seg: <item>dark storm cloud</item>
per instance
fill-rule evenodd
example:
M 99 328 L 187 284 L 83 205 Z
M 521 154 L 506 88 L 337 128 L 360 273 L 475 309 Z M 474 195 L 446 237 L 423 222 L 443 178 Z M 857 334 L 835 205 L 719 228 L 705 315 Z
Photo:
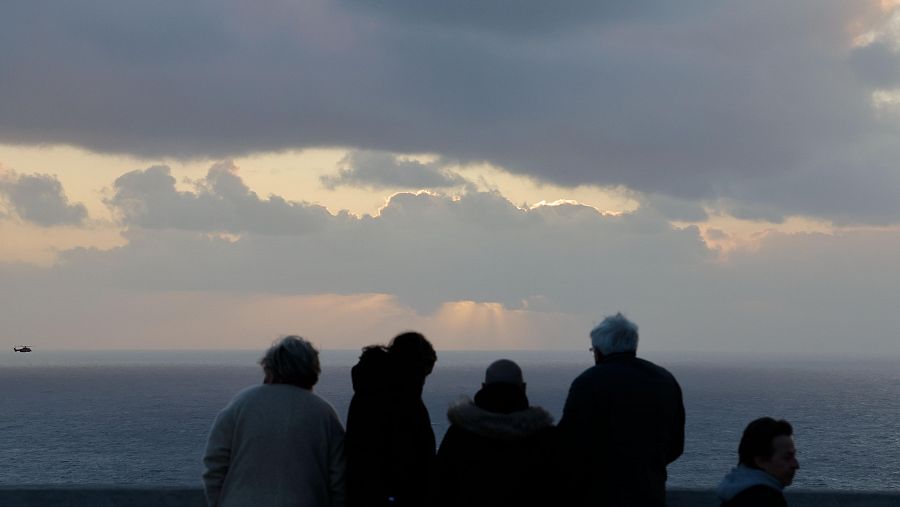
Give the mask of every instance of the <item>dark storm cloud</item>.
M 70 204 L 61 183 L 55 176 L 42 174 L 20 175 L 11 172 L 4 174 L 0 174 L 0 203 L 4 202 L 9 211 L 23 220 L 45 227 L 67 225 L 80 225 L 86 220 L 88 215 L 85 206 L 80 203 Z
M 459 175 L 444 169 L 440 163 L 423 163 L 415 160 L 396 157 L 386 153 L 353 151 L 340 162 L 337 175 L 320 177 L 321 182 L 326 188 L 334 189 L 340 186 L 365 187 L 374 189 L 387 188 L 424 189 L 458 187 L 468 182 Z
M 320 228 L 332 217 L 324 207 L 287 201 L 275 194 L 264 200 L 247 187 L 236 173 L 237 168 L 228 161 L 212 166 L 204 180 L 195 183 L 195 191 L 180 191 L 176 189 L 176 181 L 167 166 L 156 166 L 127 173 L 117 178 L 114 184 L 114 195 L 105 201 L 124 225 L 153 229 L 181 229 L 190 231 L 240 233 L 250 232 L 269 235 L 303 234 Z
M 773 0 L 678 3 L 566 2 L 559 4 L 496 2 L 379 2 L 377 8 L 360 2 L 243 3 L 237 2 L 153 3 L 90 0 L 76 4 L 10 3 L 0 18 L 0 76 L 0 140 L 19 143 L 71 143 L 97 150 L 159 156 L 228 156 L 243 153 L 318 146 L 342 146 L 399 153 L 435 153 L 458 162 L 491 162 L 508 170 L 560 185 L 624 185 L 636 191 L 704 202 L 739 201 L 735 207 L 768 209 L 767 216 L 808 215 L 851 222 L 898 222 L 900 213 L 884 201 L 882 184 L 897 179 L 890 162 L 900 158 L 898 118 L 874 111 L 870 93 L 893 78 L 899 56 L 875 47 L 850 51 L 848 26 L 860 19 L 874 20 L 878 2 L 813 1 L 779 2 Z M 856 199 L 836 199 L 830 192 L 845 174 L 859 174 Z
M 361 9 L 376 17 L 393 18 L 404 23 L 426 25 L 428 29 L 443 28 L 458 30 L 462 29 L 504 34 L 533 37 L 536 33 L 543 34 L 574 30 L 592 25 L 641 20 L 658 20 L 686 15 L 703 5 L 702 1 L 688 0 L 676 4 L 662 0 L 653 0 L 641 2 L 626 2 L 622 1 L 600 2 L 589 0 L 564 0 L 556 2 L 504 0 L 446 2 L 438 0 L 394 0 L 383 2 L 368 2 L 364 0 L 341 0 L 354 9 Z

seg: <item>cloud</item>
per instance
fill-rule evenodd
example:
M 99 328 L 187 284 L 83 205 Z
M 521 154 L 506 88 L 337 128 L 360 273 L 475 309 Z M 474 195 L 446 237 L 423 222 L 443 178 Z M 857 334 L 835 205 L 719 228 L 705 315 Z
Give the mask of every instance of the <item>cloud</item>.
M 423 163 L 413 159 L 398 157 L 385 153 L 352 151 L 340 163 L 340 168 L 336 176 L 321 176 L 321 182 L 325 187 L 332 190 L 340 186 L 352 186 L 376 189 L 387 188 L 420 189 L 441 189 L 465 185 L 468 181 L 459 175 L 443 168 L 440 163 Z
M 466 32 L 471 31 L 520 37 L 532 36 L 536 33 L 547 35 L 557 35 L 562 32 L 577 30 L 597 24 L 610 24 L 618 22 L 640 20 L 659 20 L 681 16 L 694 10 L 703 3 L 695 1 L 680 2 L 677 8 L 667 1 L 652 0 L 638 4 L 627 2 L 593 2 L 589 0 L 569 0 L 552 4 L 539 1 L 522 1 L 518 2 L 496 1 L 481 2 L 476 5 L 462 2 L 442 2 L 438 0 L 397 0 L 378 6 L 359 0 L 342 0 L 354 9 L 359 9 L 374 17 L 379 17 L 403 24 L 427 26 L 429 30 L 442 29 L 452 32 Z
M 694 2 L 674 8 L 667 1 L 620 7 L 606 2 L 582 2 L 509 8 L 506 2 L 390 2 L 375 9 L 364 2 L 269 3 L 251 11 L 236 1 L 114 5 L 107 1 L 93 0 L 48 8 L 39 2 L 15 2 L 7 6 L 0 24 L 0 45 L 8 49 L 0 63 L 0 141 L 18 143 L 68 143 L 96 150 L 161 157 L 228 156 L 293 148 L 338 146 L 395 153 L 431 153 L 460 162 L 484 162 L 559 185 L 624 185 L 634 191 L 708 203 L 729 202 L 742 209 L 768 208 L 768 216 L 804 215 L 860 223 L 900 222 L 898 187 L 893 161 L 900 159 L 900 118 L 879 115 L 872 105 L 874 86 L 891 81 L 900 55 L 873 47 L 852 49 L 854 31 L 882 30 L 889 17 L 875 2 L 820 1 L 816 2 Z M 347 182 L 377 184 L 370 168 L 348 169 Z M 849 174 L 856 178 L 853 199 L 834 197 Z
M 852 52 L 849 60 L 854 71 L 869 84 L 880 88 L 892 88 L 900 85 L 900 57 L 897 52 L 884 42 L 875 42 L 868 45 L 856 48 Z
M 716 228 L 708 228 L 705 233 L 706 237 L 711 240 L 716 241 L 722 241 L 727 240 L 732 237 L 726 232 Z
M 640 198 L 643 206 L 651 207 L 670 219 L 674 221 L 699 222 L 705 221 L 708 217 L 706 210 L 696 202 L 677 199 L 662 195 L 645 195 Z
M 43 174 L 19 175 L 13 172 L 8 172 L 0 175 L 0 200 L 4 200 L 9 211 L 26 221 L 45 227 L 68 225 L 80 225 L 87 219 L 88 214 L 85 206 L 80 203 L 70 204 L 61 184 L 55 176 Z
M 420 314 L 387 295 L 375 294 L 297 296 L 286 294 L 217 292 L 139 292 L 120 290 L 63 290 L 50 293 L 29 287 L 14 296 L 0 292 L 0 306 L 17 309 L 16 314 L 4 315 L 5 332 L 27 343 L 41 344 L 41 348 L 88 349 L 199 349 L 222 348 L 263 350 L 278 336 L 301 334 L 319 347 L 327 349 L 354 349 L 377 342 L 385 342 L 402 330 L 414 329 L 424 333 L 438 349 L 493 350 L 500 348 L 514 350 L 547 348 L 549 336 L 559 335 L 562 329 L 569 331 L 556 342 L 554 348 L 582 348 L 584 330 L 591 322 L 572 315 L 504 309 L 500 305 L 459 302 L 444 304 L 431 315 Z M 53 319 L 44 318 L 48 307 L 53 309 Z
M 633 274 L 658 272 L 660 286 L 680 287 L 695 268 L 711 257 L 696 229 L 674 230 L 662 216 L 639 213 L 616 217 L 602 214 L 589 206 L 565 204 L 522 210 L 497 193 L 471 191 L 454 197 L 424 192 L 395 194 L 378 216 L 325 215 L 316 227 L 308 227 L 305 209 L 296 210 L 262 226 L 254 219 L 239 216 L 260 214 L 251 206 L 235 207 L 216 194 L 173 191 L 171 177 L 162 167 L 121 176 L 113 204 L 124 211 L 127 245 L 109 250 L 75 249 L 63 252 L 55 276 L 74 285 L 87 283 L 132 290 L 273 292 L 291 294 L 340 294 L 379 293 L 395 295 L 401 303 L 429 313 L 445 302 L 468 300 L 499 303 L 514 309 L 530 298 L 544 298 L 547 309 L 576 308 L 583 310 L 612 295 L 611 288 L 624 284 L 623 293 L 635 290 L 624 281 Z M 207 218 L 218 205 L 237 212 L 226 222 Z M 595 283 L 608 289 L 588 300 L 581 296 Z M 236 238 L 209 234 L 223 231 L 242 234 Z M 144 196 L 123 190 L 144 189 Z M 666 268 L 671 262 L 680 265 L 676 271 Z M 648 265 L 635 266 L 639 259 Z
M 307 333 L 326 339 L 331 346 L 350 346 L 380 340 L 401 329 L 415 327 L 437 336 L 447 346 L 569 348 L 581 344 L 590 325 L 605 314 L 622 309 L 642 325 L 644 350 L 718 351 L 768 353 L 896 354 L 896 333 L 900 325 L 892 306 L 900 277 L 895 265 L 900 246 L 895 230 L 832 234 L 769 234 L 753 252 L 735 251 L 724 262 L 703 246 L 695 229 L 675 230 L 652 216 L 609 217 L 579 205 L 544 206 L 522 211 L 492 194 L 451 199 L 424 193 L 397 195 L 382 216 L 335 223 L 323 230 L 296 236 L 247 235 L 232 241 L 185 230 L 134 229 L 128 232 L 129 245 L 107 251 L 80 248 L 66 252 L 60 265 L 47 269 L 0 263 L 0 279 L 8 289 L 1 294 L 0 314 L 10 329 L 34 334 L 39 329 L 45 342 L 73 340 L 73 328 L 108 346 L 200 346 L 214 344 L 237 346 L 285 332 Z M 493 222 L 472 222 L 469 217 L 490 209 Z M 38 324 L 37 314 L 53 313 L 52 323 Z M 86 326 L 84 315 L 95 316 L 100 325 Z
M 176 190 L 176 180 L 167 166 L 156 166 L 127 173 L 117 178 L 113 186 L 114 194 L 105 202 L 117 214 L 122 224 L 151 229 L 178 229 L 203 232 L 240 234 L 248 232 L 272 235 L 302 234 L 321 228 L 332 215 L 322 206 L 287 201 L 275 194 L 264 200 L 247 187 L 237 173 L 237 168 L 231 161 L 212 165 L 204 179 L 195 183 L 193 192 Z
M 242 343 L 243 337 L 312 330 L 337 346 L 376 341 L 413 325 L 440 337 L 442 343 L 484 347 L 573 347 L 582 343 L 587 328 L 601 316 L 621 309 L 641 324 L 646 349 L 763 352 L 894 353 L 899 322 L 893 295 L 900 284 L 900 236 L 894 228 L 815 234 L 765 234 L 750 251 L 708 249 L 697 227 L 675 228 L 664 213 L 649 205 L 619 216 L 604 214 L 591 207 L 566 201 L 526 208 L 517 207 L 499 193 L 468 190 L 457 196 L 424 191 L 396 193 L 377 216 L 334 215 L 312 209 L 315 226 L 310 228 L 306 207 L 273 196 L 261 200 L 245 186 L 229 163 L 221 163 L 188 191 L 179 191 L 166 167 L 130 172 L 118 178 L 110 204 L 123 213 L 125 245 L 108 249 L 76 248 L 61 252 L 58 263 L 48 268 L 0 262 L 0 317 L 14 333 L 70 343 L 72 328 L 98 343 L 135 347 Z M 724 233 L 708 230 L 709 239 L 728 239 Z

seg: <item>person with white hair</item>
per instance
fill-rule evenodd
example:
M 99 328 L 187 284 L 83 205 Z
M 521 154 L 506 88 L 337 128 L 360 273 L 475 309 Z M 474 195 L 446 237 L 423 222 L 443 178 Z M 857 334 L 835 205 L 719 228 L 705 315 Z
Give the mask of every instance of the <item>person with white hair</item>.
M 310 342 L 297 336 L 288 336 L 275 342 L 260 361 L 264 374 L 263 384 L 244 389 L 218 414 L 210 432 L 203 462 L 206 469 L 203 478 L 206 497 L 209 507 L 251 506 L 343 507 L 346 503 L 344 443 L 344 430 L 334 409 L 325 401 L 311 392 L 321 372 L 317 351 Z
M 594 364 L 572 382 L 558 428 L 563 452 L 567 492 L 571 497 L 567 505 L 665 506 L 666 466 L 683 453 L 685 416 L 681 389 L 673 375 L 663 368 L 636 356 L 639 335 L 637 326 L 618 313 L 605 319 L 590 332 Z

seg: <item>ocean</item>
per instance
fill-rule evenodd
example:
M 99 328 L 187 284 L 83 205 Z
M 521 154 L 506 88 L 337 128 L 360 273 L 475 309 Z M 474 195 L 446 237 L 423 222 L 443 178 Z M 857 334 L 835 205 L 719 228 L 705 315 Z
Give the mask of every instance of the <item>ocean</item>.
M 80 352 L 44 351 L 21 354 L 0 353 L 0 485 L 96 485 L 199 486 L 206 434 L 217 412 L 243 387 L 261 382 L 262 374 L 256 363 L 261 351 L 128 351 Z M 674 354 L 643 356 L 671 370 L 683 387 L 687 416 L 685 455 L 669 467 L 669 487 L 713 488 L 735 462 L 738 441 L 746 422 L 764 415 L 787 419 L 793 423 L 801 467 L 795 479 L 795 488 L 814 489 L 900 491 L 900 369 L 894 360 L 754 360 L 735 358 L 685 358 Z M 591 365 L 589 352 L 440 352 L 434 373 L 428 378 L 424 395 L 438 441 L 447 429 L 446 410 L 450 402 L 479 389 L 485 367 L 496 358 L 509 357 L 522 365 L 532 405 L 541 405 L 559 418 L 571 380 Z M 344 419 L 351 395 L 350 371 L 359 351 L 322 351 L 323 374 L 314 391 L 330 402 Z

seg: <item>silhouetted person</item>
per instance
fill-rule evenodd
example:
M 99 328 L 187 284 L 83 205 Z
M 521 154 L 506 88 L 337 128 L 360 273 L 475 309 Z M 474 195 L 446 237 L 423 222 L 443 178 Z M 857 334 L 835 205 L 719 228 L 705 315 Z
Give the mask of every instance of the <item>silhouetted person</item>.
M 378 507 L 383 506 L 418 507 L 427 505 L 431 477 L 435 455 L 435 439 L 428 412 L 421 398 L 426 376 L 430 374 L 436 361 L 436 354 L 431 344 L 419 333 L 409 332 L 396 336 L 388 347 L 372 346 L 365 348 L 357 365 L 352 370 L 354 394 L 348 411 L 347 430 L 348 483 L 351 505 L 355 507 Z
M 636 357 L 638 327 L 619 313 L 603 320 L 590 334 L 595 365 L 583 373 L 572 383 L 558 429 L 562 443 L 564 478 L 569 485 L 565 492 L 570 496 L 568 505 L 639 506 L 665 506 L 666 467 L 683 453 L 685 415 L 680 386 L 668 371 L 648 361 Z
M 343 507 L 346 503 L 344 444 L 344 431 L 337 415 L 329 404 L 311 392 L 319 377 L 320 367 L 317 350 L 307 341 L 299 337 L 290 336 L 277 341 L 259 361 L 265 373 L 264 384 L 244 389 L 219 413 L 210 432 L 204 459 L 206 470 L 203 476 L 206 498 L 210 506 L 268 506 Z
M 452 424 L 445 435 L 438 452 L 438 463 L 436 504 L 442 507 L 493 507 L 541 505 L 552 506 L 550 493 L 556 489 L 551 479 L 554 464 L 553 417 L 541 407 L 530 407 L 521 370 L 517 364 L 509 360 L 501 359 L 491 364 L 486 371 L 484 383 L 473 400 L 466 399 L 451 406 L 448 411 L 448 418 Z
M 787 421 L 764 417 L 751 422 L 744 431 L 738 448 L 739 464 L 727 474 L 717 489 L 717 493 L 723 507 L 787 507 L 783 491 L 784 487 L 790 485 L 799 466 L 792 436 L 793 432 L 791 425 Z

